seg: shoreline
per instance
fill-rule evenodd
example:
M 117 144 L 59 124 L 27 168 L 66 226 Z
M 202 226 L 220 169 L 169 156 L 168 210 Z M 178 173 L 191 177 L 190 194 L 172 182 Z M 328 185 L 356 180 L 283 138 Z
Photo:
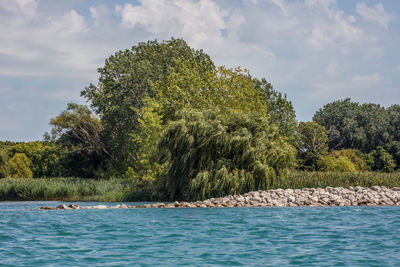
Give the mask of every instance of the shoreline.
M 231 195 L 223 197 L 207 199 L 203 201 L 187 202 L 184 201 L 180 202 L 176 201 L 172 203 L 156 203 L 133 206 L 124 204 L 112 206 L 99 205 L 95 206 L 79 206 L 75 204 L 68 205 L 62 204 L 54 208 L 50 207 L 40 207 L 40 210 L 61 210 L 84 209 L 110 209 L 133 208 L 221 208 L 226 207 L 230 208 L 239 207 L 297 207 L 340 206 L 400 206 L 400 187 L 394 187 L 390 189 L 384 186 L 379 186 L 365 187 L 357 186 L 348 188 L 338 187 L 291 189 L 279 189 L 263 191 L 254 191 L 240 195 Z

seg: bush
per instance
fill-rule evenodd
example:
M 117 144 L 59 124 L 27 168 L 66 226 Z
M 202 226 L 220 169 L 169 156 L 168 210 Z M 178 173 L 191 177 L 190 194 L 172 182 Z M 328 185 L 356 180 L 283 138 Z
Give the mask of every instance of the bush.
M 9 169 L 11 178 L 32 178 L 33 176 L 32 170 L 30 169 L 31 163 L 30 159 L 24 154 L 22 153 L 16 153 L 8 162 Z
M 356 171 L 356 167 L 352 162 L 351 160 L 344 156 L 338 156 L 330 154 L 326 156 L 322 156 L 318 161 L 319 170 L 326 171 L 332 171 L 347 172 Z

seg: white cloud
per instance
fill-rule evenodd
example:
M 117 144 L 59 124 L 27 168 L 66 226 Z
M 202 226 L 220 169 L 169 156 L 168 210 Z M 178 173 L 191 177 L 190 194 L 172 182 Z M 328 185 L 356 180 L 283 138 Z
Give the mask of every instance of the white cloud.
M 227 28 L 224 19 L 228 14 L 214 2 L 209 0 L 192 1 L 182 0 L 165 1 L 157 0 L 139 0 L 140 5 L 125 4 L 124 6 L 117 5 L 116 10 L 122 19 L 122 25 L 129 28 L 143 27 L 149 32 L 157 36 L 166 34 L 177 37 L 183 37 L 193 45 L 197 46 L 221 36 L 221 31 Z
M 0 22 L 5 23 L 9 25 L 16 26 L 20 26 L 30 22 L 36 15 L 37 11 L 38 3 L 34 0 L 2 0 L 0 3 L 0 10 L 3 10 L 4 12 L 1 17 Z
M 49 22 L 48 27 L 46 30 L 53 34 L 57 34 L 60 37 L 67 37 L 71 35 L 82 33 L 86 31 L 85 18 L 80 15 L 73 9 L 63 14 L 64 15 L 60 17 L 48 17 Z
M 62 103 L 53 109 L 58 112 L 65 108 L 65 103 L 79 97 L 79 91 L 90 82 L 96 82 L 96 68 L 102 66 L 106 57 L 120 49 L 128 48 L 140 42 L 155 39 L 184 38 L 192 48 L 204 49 L 218 65 L 239 66 L 250 69 L 251 75 L 267 78 L 277 90 L 285 92 L 293 102 L 300 119 L 309 119 L 314 110 L 330 101 L 350 96 L 358 101 L 370 101 L 385 104 L 400 98 L 398 90 L 396 71 L 400 72 L 400 67 L 394 68 L 386 62 L 397 62 L 400 58 L 393 48 L 400 41 L 393 31 L 382 30 L 381 26 L 389 29 L 395 26 L 389 23 L 393 15 L 386 12 L 382 4 L 368 6 L 364 3 L 358 4 L 355 10 L 342 10 L 335 0 L 324 1 L 314 0 L 254 0 L 250 1 L 200 0 L 139 0 L 134 3 L 116 5 L 113 1 L 98 5 L 93 2 L 88 3 L 86 12 L 78 2 L 61 2 L 38 0 L 0 0 L 0 84 L 12 80 L 16 85 L 9 86 L 8 96 L 12 94 L 14 88 L 23 88 L 22 80 L 31 85 L 30 80 L 48 81 L 47 85 L 37 82 L 31 91 L 21 93 L 29 104 L 39 95 L 46 95 L 40 98 Z M 36 103 L 31 107 L 52 105 L 52 101 L 42 105 Z M 12 101 L 0 98 L 0 104 Z M 5 121 L 0 118 L 0 125 Z
M 391 19 L 391 15 L 386 12 L 382 3 L 379 3 L 374 6 L 376 7 L 368 7 L 363 1 L 362 3 L 358 3 L 356 6 L 356 12 L 364 19 L 372 21 L 386 28 L 388 27 L 388 24 Z
M 378 73 L 374 72 L 376 73 L 374 73 L 370 75 L 355 75 L 352 79 L 353 81 L 358 82 L 377 82 L 382 80 L 382 76 Z

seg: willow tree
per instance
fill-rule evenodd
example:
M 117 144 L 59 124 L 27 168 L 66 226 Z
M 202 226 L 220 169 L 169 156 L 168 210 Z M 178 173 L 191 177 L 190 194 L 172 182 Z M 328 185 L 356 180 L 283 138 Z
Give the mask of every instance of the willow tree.
M 241 113 L 237 112 L 221 114 L 218 110 L 197 111 L 193 110 L 183 110 L 179 115 L 177 120 L 171 123 L 163 134 L 159 147 L 160 154 L 167 153 L 169 163 L 166 178 L 166 189 L 171 199 L 184 199 L 191 200 L 222 196 L 230 194 L 237 194 L 259 189 L 264 190 L 268 188 L 273 184 L 275 179 L 295 162 L 295 150 L 279 133 L 276 127 L 270 125 L 267 118 L 262 114 L 255 112 Z

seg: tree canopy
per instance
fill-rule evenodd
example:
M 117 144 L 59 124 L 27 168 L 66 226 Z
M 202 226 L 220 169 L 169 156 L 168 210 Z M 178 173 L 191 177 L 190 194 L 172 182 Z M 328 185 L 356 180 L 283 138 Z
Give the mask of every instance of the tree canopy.
M 349 98 L 344 100 L 335 101 L 326 105 L 314 114 L 313 120 L 326 128 L 329 139 L 328 143 L 330 150 L 335 150 L 345 148 L 356 149 L 364 153 L 369 153 L 377 149 L 380 151 L 382 149 L 389 153 L 397 163 L 397 168 L 400 168 L 400 105 L 393 105 L 387 108 L 380 105 L 371 103 L 361 104 L 351 101 Z
M 90 102 L 91 106 L 100 118 L 104 128 L 103 133 L 105 138 L 113 149 L 114 156 L 117 160 L 115 164 L 118 170 L 123 170 L 135 161 L 135 154 L 134 152 L 137 148 L 130 135 L 138 126 L 139 111 L 143 104 L 143 98 L 147 95 L 153 98 L 154 94 L 151 84 L 156 83 L 165 84 L 170 73 L 171 67 L 175 66 L 175 60 L 192 61 L 192 67 L 201 74 L 214 69 L 214 65 L 210 58 L 201 50 L 195 50 L 189 47 L 183 39 L 172 39 L 164 42 L 150 41 L 144 43 L 140 43 L 130 49 L 118 51 L 107 59 L 104 66 L 98 69 L 100 76 L 97 85 L 91 84 L 82 91 L 81 95 L 85 97 Z

